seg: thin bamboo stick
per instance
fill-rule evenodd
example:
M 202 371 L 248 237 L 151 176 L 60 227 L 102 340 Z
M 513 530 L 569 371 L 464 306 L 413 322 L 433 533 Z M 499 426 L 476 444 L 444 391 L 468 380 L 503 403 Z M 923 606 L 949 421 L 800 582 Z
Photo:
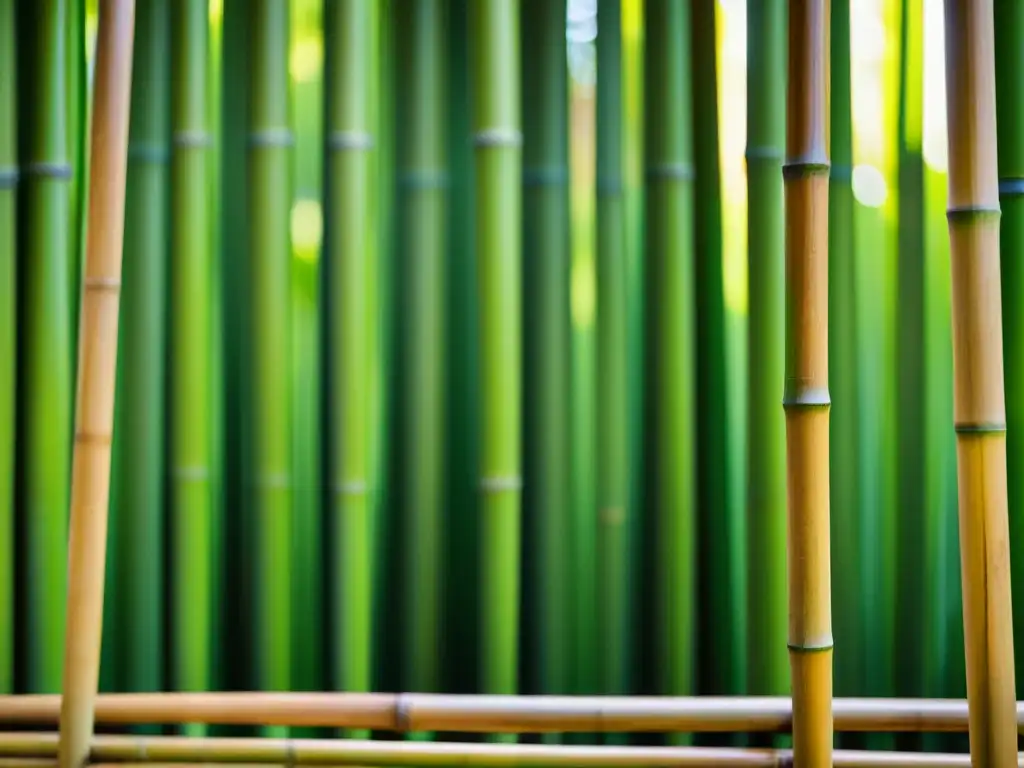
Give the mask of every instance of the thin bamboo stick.
M 954 376 L 954 420 L 957 436 L 961 569 L 972 763 L 975 767 L 996 768 L 1013 764 L 1017 736 L 1013 727 L 1014 665 L 1007 500 L 1006 423 L 1004 396 L 1000 282 L 999 199 L 996 139 L 993 3 L 964 0 L 945 0 L 946 78 L 948 126 L 948 220 L 952 273 Z
M 466 767 L 493 768 L 575 766 L 643 766 L 673 768 L 692 766 L 785 768 L 794 765 L 792 752 L 785 750 L 693 747 L 611 747 L 517 744 L 475 744 L 443 742 L 396 742 L 353 740 L 99 736 L 94 739 L 89 755 L 91 763 L 179 764 L 196 762 L 304 765 L 445 766 L 456 764 Z M 907 766 L 935 768 L 969 767 L 969 755 L 949 754 L 836 751 L 834 768 L 873 768 Z M 0 759 L 8 757 L 35 759 L 51 757 L 57 749 L 58 735 L 50 733 L 0 733 Z M 1024 764 L 1024 754 L 1017 761 Z
M 428 731 L 480 733 L 604 732 L 723 732 L 736 731 L 787 732 L 793 723 L 790 697 L 591 697 L 352 693 L 230 693 L 160 693 L 100 694 L 96 700 L 96 721 L 106 724 L 203 723 L 222 725 L 278 725 L 343 728 L 403 732 Z M 833 700 L 835 729 L 846 732 L 967 732 L 968 705 L 964 699 L 914 699 L 850 698 Z M 60 695 L 0 695 L 0 723 L 44 724 L 58 721 Z M 1017 703 L 1017 727 L 1024 733 L 1024 703 Z
M 134 0 L 102 0 L 99 13 L 89 183 L 89 223 L 86 246 L 79 355 L 75 437 L 74 441 L 68 573 L 67 616 L 60 725 L 59 762 L 67 768 L 82 766 L 87 759 L 92 735 L 101 646 L 105 552 L 114 406 L 130 99 L 134 35 Z
M 795 764 L 809 768 L 832 766 L 832 646 L 830 592 L 829 513 L 828 272 L 828 179 L 829 0 L 794 0 L 789 7 L 786 161 L 783 169 L 786 207 L 786 368 L 784 395 L 787 435 L 789 638 L 794 721 L 793 730 Z

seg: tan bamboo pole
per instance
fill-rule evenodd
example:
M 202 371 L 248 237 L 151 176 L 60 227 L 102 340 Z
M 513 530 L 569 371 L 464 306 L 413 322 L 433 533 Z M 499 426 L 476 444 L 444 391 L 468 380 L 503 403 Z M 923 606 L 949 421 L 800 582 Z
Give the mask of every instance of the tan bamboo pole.
M 783 171 L 785 194 L 786 346 L 784 401 L 787 441 L 789 626 L 788 632 L 793 700 L 793 731 L 794 765 L 800 768 L 824 768 L 832 765 L 832 644 L 830 590 L 828 326 L 828 198 L 829 166 L 828 125 L 830 0 L 792 0 L 789 8 L 786 155 Z
M 100 736 L 96 737 L 90 753 L 92 764 L 107 762 L 118 764 L 247 763 L 256 764 L 378 766 L 461 766 L 465 768 L 497 768 L 617 766 L 681 768 L 688 766 L 724 768 L 787 768 L 795 764 L 790 750 L 694 747 L 641 747 L 391 741 L 257 738 L 203 738 L 176 736 Z M 856 751 L 835 751 L 835 768 L 870 768 L 910 766 L 936 768 L 969 767 L 969 755 Z M 45 733 L 0 733 L 0 757 L 47 758 L 56 752 L 58 735 Z
M 96 697 L 95 721 L 102 724 L 201 723 L 220 725 L 260 725 L 323 727 L 401 732 L 526 733 L 563 732 L 787 732 L 792 725 L 791 700 L 787 697 L 629 697 L 489 696 L 416 694 L 306 693 L 151 693 L 105 694 Z M 967 700 L 923 699 L 849 698 L 833 700 L 834 729 L 845 732 L 966 732 L 969 726 Z M 0 695 L 0 724 L 53 724 L 59 717 L 59 695 Z M 1024 703 L 1016 704 L 1017 729 L 1024 732 Z
M 1014 722 L 1015 677 L 1012 630 L 1007 493 L 1006 438 L 1002 344 L 999 206 L 996 133 L 993 3 L 974 0 L 945 0 L 946 87 L 948 127 L 948 223 L 952 276 L 952 307 L 954 371 L 954 419 L 957 436 L 961 570 L 972 764 L 978 768 L 997 768 L 1014 765 L 1018 738 Z
M 97 692 L 101 643 L 106 540 L 122 256 L 128 130 L 134 32 L 134 0 L 100 0 L 98 21 L 88 195 L 89 207 L 80 325 L 76 425 L 73 453 L 69 545 L 67 610 L 60 732 L 59 763 L 65 768 L 77 768 L 86 762 L 93 730 L 94 700 Z

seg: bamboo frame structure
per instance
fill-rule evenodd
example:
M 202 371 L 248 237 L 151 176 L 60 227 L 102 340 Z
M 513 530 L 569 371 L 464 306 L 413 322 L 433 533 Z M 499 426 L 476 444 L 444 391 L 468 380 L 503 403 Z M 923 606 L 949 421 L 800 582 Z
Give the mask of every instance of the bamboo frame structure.
M 954 375 L 954 419 L 957 438 L 961 570 L 972 764 L 978 768 L 998 768 L 1015 765 L 1017 737 L 1012 716 L 1015 684 L 1009 545 L 1000 262 L 1000 211 L 997 154 L 993 3 L 945 0 L 946 78 L 948 129 L 948 224 L 951 256 Z
M 786 206 L 786 369 L 784 399 L 787 440 L 789 616 L 789 641 L 794 720 L 793 729 L 795 764 L 807 768 L 832 766 L 832 647 L 830 585 L 828 334 L 828 109 L 830 0 L 795 0 L 789 6 L 786 159 L 783 169 Z
M 113 424 L 127 163 L 127 150 L 134 36 L 134 0 L 104 0 L 100 2 L 89 180 L 89 225 L 86 242 L 71 499 L 66 633 L 60 723 L 59 763 L 66 768 L 82 766 L 88 756 L 94 718 L 94 702 L 98 684 L 102 629 L 107 522 Z

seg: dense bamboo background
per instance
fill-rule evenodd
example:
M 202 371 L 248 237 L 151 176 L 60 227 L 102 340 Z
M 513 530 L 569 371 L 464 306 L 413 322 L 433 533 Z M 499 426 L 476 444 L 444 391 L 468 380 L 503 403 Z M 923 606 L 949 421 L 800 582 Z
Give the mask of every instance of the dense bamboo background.
M 568 693 L 787 694 L 784 393 L 783 188 L 787 2 L 779 0 L 137 0 L 101 690 L 112 691 L 254 689 Z M 831 0 L 829 345 L 832 604 L 836 696 L 966 696 L 958 541 L 941 0 Z M 0 691 L 57 692 L 61 680 L 77 324 L 84 246 L 87 127 L 96 20 L 95 0 L 0 0 Z M 1020 287 L 1020 52 L 1018 0 L 996 1 L 999 162 L 1003 183 L 1003 281 L 1011 525 L 1018 659 L 1024 639 L 1022 449 L 1011 431 L 1023 417 Z M 966 750 L 966 736 L 904 736 L 906 746 Z M 846 746 L 892 747 L 884 734 L 840 737 Z

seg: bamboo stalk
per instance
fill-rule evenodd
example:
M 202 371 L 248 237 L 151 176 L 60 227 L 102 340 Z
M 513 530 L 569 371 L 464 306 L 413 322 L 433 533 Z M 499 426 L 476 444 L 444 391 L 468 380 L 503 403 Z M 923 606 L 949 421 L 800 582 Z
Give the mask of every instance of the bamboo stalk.
M 289 111 L 289 8 L 286 0 L 259 0 L 246 7 L 250 53 L 248 80 L 248 240 L 247 365 L 248 405 L 246 526 L 250 529 L 250 599 L 252 643 L 251 674 L 257 689 L 287 690 L 290 679 L 290 570 L 292 499 L 291 336 L 290 157 L 293 140 Z
M 778 390 L 764 384 L 784 379 L 785 277 L 784 248 L 785 244 L 782 169 L 785 135 L 786 3 L 782 0 L 749 0 L 747 20 L 748 47 L 747 78 L 748 278 L 749 313 L 748 318 L 749 359 L 748 372 L 748 483 L 747 488 L 748 594 L 747 691 L 756 694 L 788 694 L 789 676 L 785 647 L 782 641 L 786 632 L 786 528 L 785 419 L 778 406 Z
M 598 0 L 596 136 L 597 148 L 597 338 L 598 562 L 597 573 L 600 691 L 606 694 L 627 694 L 631 686 L 633 610 L 631 596 L 631 534 L 632 518 L 629 494 L 627 299 L 627 267 L 626 263 L 622 70 L 622 0 Z
M 73 173 L 68 161 L 66 133 L 65 75 L 67 0 L 47 0 L 35 3 L 18 3 L 19 39 L 23 40 L 19 88 L 25 129 L 19 132 L 20 190 L 19 271 L 17 391 L 31 394 L 17 411 L 18 470 L 17 475 L 19 506 L 24 525 L 24 568 L 18 569 L 28 577 L 24 591 L 26 635 L 34 640 L 25 647 L 24 674 L 27 690 L 43 692 L 60 690 L 67 576 L 67 514 L 69 497 L 72 415 L 72 387 L 69 300 L 70 285 L 69 184 Z
M 174 74 L 171 98 L 172 150 L 171 184 L 170 355 L 170 508 L 171 550 L 173 554 L 171 686 L 180 690 L 206 690 L 210 685 L 210 635 L 213 606 L 212 581 L 212 511 L 211 464 L 212 445 L 211 376 L 211 244 L 208 159 L 212 145 L 207 123 L 208 49 L 209 24 L 206 0 L 185 0 L 171 5 L 171 57 Z
M 104 574 L 110 470 L 110 448 L 113 426 L 122 255 L 135 12 L 134 0 L 102 0 L 99 14 L 89 174 L 89 215 L 84 272 L 72 482 L 68 572 L 67 617 L 60 724 L 59 763 L 67 768 L 82 766 L 88 757 L 94 719 L 94 702 L 98 685 L 102 630 Z
M 526 619 L 528 638 L 525 648 L 530 689 L 539 693 L 567 693 L 569 676 L 569 571 L 571 506 L 570 501 L 570 336 L 569 307 L 570 233 L 568 133 L 569 107 L 565 0 L 528 0 L 522 3 L 521 48 L 531 54 L 522 57 L 523 163 L 523 303 L 530 308 L 524 319 L 523 507 L 528 535 L 524 585 L 531 614 Z
M 1019 34 L 1024 28 L 1024 4 L 1010 0 L 996 0 L 994 5 L 996 72 L 997 139 L 1000 203 L 1000 232 L 1001 248 L 1006 254 L 1000 259 L 1003 315 L 1003 342 L 1007 430 L 1007 463 L 1009 467 L 1020 467 L 1024 458 L 1024 300 L 1024 204 L 1024 79 L 1019 76 L 1024 67 L 1024 46 L 1019 45 Z M 1020 657 L 1024 635 L 1024 549 L 1011 546 L 1010 550 L 1013 602 L 1015 657 Z M 1010 541 L 1024 541 L 1024 472 L 1008 472 Z M 1016 665 L 1016 688 L 1024 690 L 1024 664 Z
M 100 694 L 96 700 L 96 722 L 106 724 L 201 723 L 221 725 L 266 725 L 328 727 L 399 732 L 526 733 L 563 732 L 592 733 L 663 732 L 787 732 L 792 727 L 792 706 L 790 697 L 673 697 L 611 696 L 589 697 L 353 693 L 168 693 Z M 968 701 L 961 699 L 910 699 L 848 698 L 833 700 L 835 730 L 845 732 L 966 732 L 968 728 Z M 61 696 L 52 694 L 0 695 L 0 724 L 52 724 L 58 720 Z M 1024 703 L 1017 703 L 1017 728 L 1024 733 Z
M 480 602 L 481 690 L 490 693 L 511 693 L 517 686 L 519 649 L 521 444 L 520 427 L 521 399 L 521 245 L 522 206 L 521 191 L 520 46 L 518 3 L 511 0 L 477 0 L 469 6 L 470 69 L 473 74 L 473 140 L 475 148 L 476 238 L 480 322 L 481 420 L 482 433 L 478 491 L 481 495 Z
M 14 601 L 15 597 L 14 534 L 15 406 L 15 384 L 17 372 L 17 204 L 18 164 L 16 18 L 14 0 L 0 0 L 0 71 L 7 73 L 0 83 L 0 692 L 9 693 L 13 691 L 14 663 Z
M 794 754 L 788 750 L 687 747 L 608 747 L 518 744 L 484 744 L 292 739 L 96 736 L 89 754 L 91 763 L 181 764 L 195 762 L 306 765 L 439 766 L 452 765 L 501 768 L 512 766 L 665 766 L 715 766 L 719 768 L 753 767 L 776 768 L 793 765 Z M 969 767 L 969 755 L 912 753 L 836 751 L 834 768 L 870 768 L 909 766 L 934 768 Z M 0 733 L 0 756 L 35 759 L 51 757 L 57 748 L 57 735 L 49 733 Z
M 371 175 L 371 152 L 374 144 L 370 90 L 374 27 L 373 9 L 367 0 L 332 0 L 325 8 L 326 69 L 325 148 L 328 159 L 325 181 L 327 231 L 325 269 L 325 295 L 328 391 L 325 400 L 329 414 L 328 507 L 336 557 L 331 593 L 333 636 L 331 653 L 333 686 L 339 690 L 368 691 L 372 683 L 372 534 L 369 499 L 371 455 L 369 378 L 367 368 L 371 329 L 368 254 L 371 238 L 368 191 Z
M 790 653 L 794 719 L 793 730 L 795 765 L 819 768 L 832 765 L 832 647 L 830 589 L 829 524 L 828 261 L 828 186 L 829 0 L 796 0 L 789 7 L 786 160 L 783 170 L 786 208 L 786 369 L 784 395 L 787 439 L 789 618 L 788 642 Z
M 694 397 L 693 184 L 691 109 L 690 3 L 651 0 L 644 8 L 645 198 L 646 357 L 645 451 L 652 475 L 648 513 L 652 519 L 655 633 L 653 654 L 660 692 L 676 696 L 693 690 L 696 583 L 696 555 L 694 426 L 696 417 Z
M 948 158 L 948 221 L 952 270 L 954 373 L 954 420 L 957 436 L 961 569 L 968 697 L 971 713 L 970 743 L 973 766 L 994 768 L 1013 765 L 1016 741 L 1012 718 L 1015 681 L 1007 508 L 1006 427 L 1004 396 L 1000 282 L 999 203 L 996 133 L 993 8 L 991 3 L 945 0 Z

